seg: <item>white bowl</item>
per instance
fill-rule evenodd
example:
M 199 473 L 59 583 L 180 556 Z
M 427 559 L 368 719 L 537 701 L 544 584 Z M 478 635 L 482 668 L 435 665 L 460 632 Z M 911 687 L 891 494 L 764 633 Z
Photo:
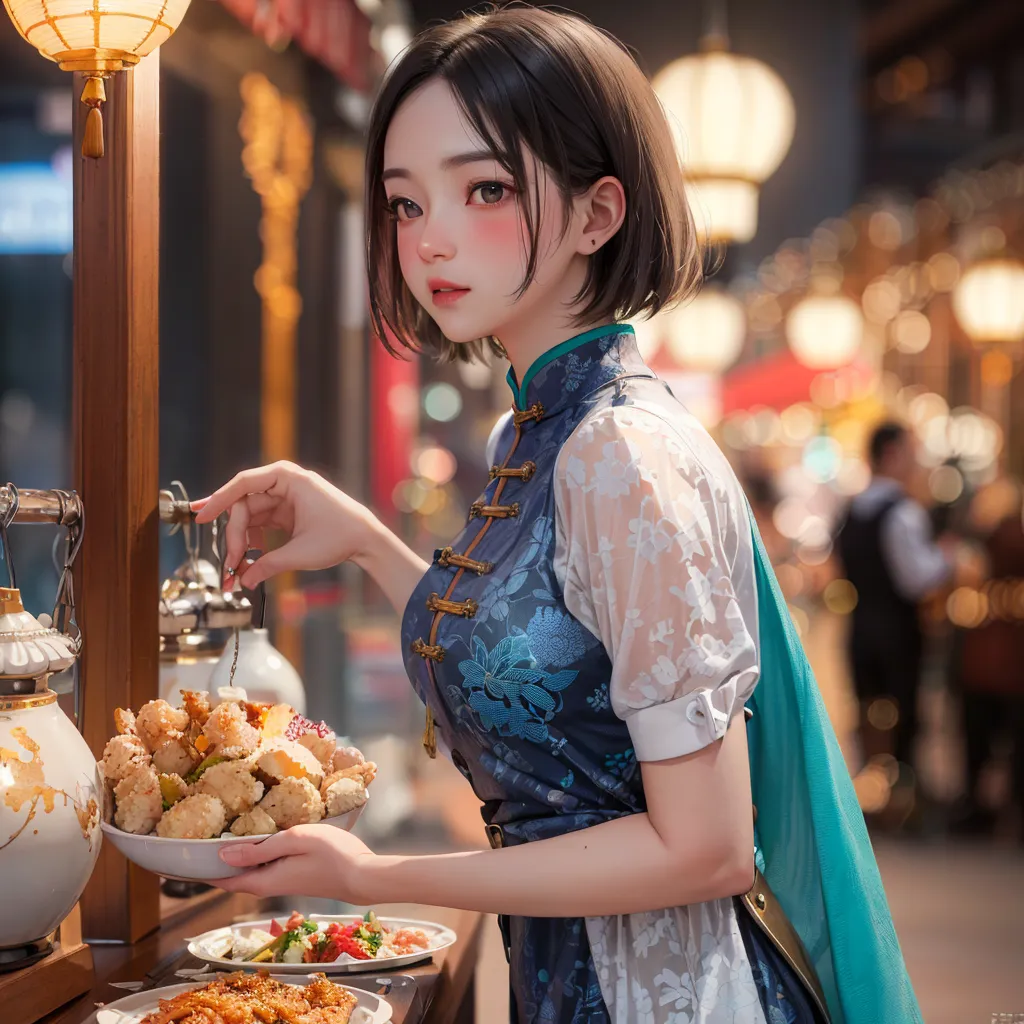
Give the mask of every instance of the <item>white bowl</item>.
M 258 842 L 269 836 L 249 836 L 198 840 L 162 838 L 155 835 L 137 835 L 123 831 L 103 821 L 102 828 L 108 840 L 130 860 L 147 870 L 166 878 L 183 881 L 208 881 L 243 874 L 245 869 L 228 866 L 219 856 L 219 851 L 230 844 Z M 366 804 L 342 815 L 323 819 L 321 823 L 351 831 Z
M 146 1016 L 159 1008 L 160 1001 L 170 999 L 183 992 L 202 987 L 213 980 L 212 976 L 204 980 L 154 989 L 128 996 L 100 1007 L 85 1024 L 139 1024 Z M 347 990 L 356 997 L 357 1004 L 351 1018 L 352 1024 L 387 1024 L 393 1019 L 392 1005 L 376 994 L 353 986 Z M 306 984 L 310 980 L 293 977 L 277 977 L 276 980 L 299 986 Z

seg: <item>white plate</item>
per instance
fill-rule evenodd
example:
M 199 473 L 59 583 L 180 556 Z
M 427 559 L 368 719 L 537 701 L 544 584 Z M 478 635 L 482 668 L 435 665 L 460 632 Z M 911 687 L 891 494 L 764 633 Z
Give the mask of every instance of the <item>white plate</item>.
M 432 942 L 430 948 L 421 952 L 364 961 L 338 961 L 318 964 L 248 963 L 224 958 L 218 954 L 225 949 L 227 940 L 235 934 L 243 936 L 256 929 L 269 932 L 272 919 L 242 922 L 207 932 L 189 941 L 188 950 L 193 956 L 217 966 L 234 970 L 245 969 L 269 969 L 276 975 L 308 975 L 311 969 L 328 974 L 347 974 L 376 972 L 409 965 L 431 958 L 433 954 L 452 945 L 457 937 L 454 931 L 438 923 L 385 917 L 381 921 L 395 930 L 408 927 L 422 930 Z M 362 919 L 362 915 L 324 915 L 312 914 L 307 919 L 325 927 L 333 922 L 345 925 Z M 283 925 L 288 916 L 282 916 L 277 919 Z
M 155 835 L 137 835 L 123 831 L 104 821 L 101 827 L 106 838 L 131 861 L 152 872 L 166 878 L 185 881 L 208 881 L 242 874 L 244 869 L 228 866 L 219 856 L 219 850 L 228 845 L 249 842 L 259 842 L 268 836 L 249 836 L 198 840 L 161 838 Z M 365 804 L 343 815 L 323 819 L 321 823 L 348 830 L 353 828 Z
M 159 1008 L 160 999 L 170 999 L 183 992 L 202 987 L 209 982 L 197 982 L 154 989 L 132 995 L 107 1004 L 99 1009 L 87 1020 L 85 1024 L 137 1024 L 149 1013 Z M 392 1019 L 393 1009 L 388 1002 L 376 994 L 353 987 L 348 989 L 357 999 L 357 1005 L 350 1019 L 350 1024 L 388 1024 Z M 304 986 L 309 980 L 291 977 L 276 979 L 298 986 Z

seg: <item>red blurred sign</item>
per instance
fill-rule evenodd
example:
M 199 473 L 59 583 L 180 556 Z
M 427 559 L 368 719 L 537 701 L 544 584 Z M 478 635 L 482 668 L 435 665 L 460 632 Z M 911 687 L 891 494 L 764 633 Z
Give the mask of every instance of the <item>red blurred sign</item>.
M 269 45 L 276 46 L 292 41 L 303 51 L 323 64 L 342 81 L 356 89 L 368 89 L 373 52 L 370 42 L 370 19 L 350 0 L 221 0 L 222 4 L 257 35 L 266 40 Z
M 396 516 L 393 494 L 398 484 L 410 477 L 412 452 L 418 434 L 419 412 L 419 360 L 410 354 L 403 358 L 394 358 L 376 338 L 370 338 L 370 484 L 374 510 L 383 520 L 393 522 Z M 396 350 L 403 351 L 396 338 L 389 336 L 389 341 Z

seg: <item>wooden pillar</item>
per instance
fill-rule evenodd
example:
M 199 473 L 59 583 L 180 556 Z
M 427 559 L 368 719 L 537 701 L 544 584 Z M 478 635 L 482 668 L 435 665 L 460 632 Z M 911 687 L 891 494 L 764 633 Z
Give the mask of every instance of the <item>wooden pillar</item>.
M 155 52 L 130 72 L 115 74 L 106 82 L 105 156 L 97 160 L 76 157 L 74 180 L 74 438 L 77 484 L 86 512 L 84 543 L 76 570 L 78 613 L 84 639 L 81 667 L 84 736 L 97 757 L 114 731 L 114 707 L 138 707 L 158 694 L 158 390 L 159 58 Z M 159 879 L 127 861 L 107 842 L 82 901 L 86 938 L 131 943 L 159 926 Z M 75 103 L 75 154 L 80 152 L 87 108 Z M 81 94 L 81 75 L 76 75 L 75 96 Z

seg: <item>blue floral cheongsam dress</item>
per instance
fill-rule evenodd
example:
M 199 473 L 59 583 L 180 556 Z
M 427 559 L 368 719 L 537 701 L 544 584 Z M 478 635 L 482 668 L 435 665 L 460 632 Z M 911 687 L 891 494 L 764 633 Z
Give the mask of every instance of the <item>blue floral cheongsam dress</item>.
M 751 536 L 743 494 L 718 447 L 639 357 L 631 327 L 611 324 L 568 340 L 539 358 L 520 384 L 509 374 L 515 405 L 491 438 L 495 465 L 462 533 L 437 554 L 406 608 L 402 631 L 408 673 L 432 720 L 437 743 L 475 789 L 492 846 L 541 841 L 646 809 L 639 763 L 689 754 L 720 738 L 753 690 L 758 677 L 757 604 Z M 797 978 L 732 897 L 688 907 L 604 918 L 503 918 L 508 954 L 515 1024 L 795 1024 L 817 1020 Z

